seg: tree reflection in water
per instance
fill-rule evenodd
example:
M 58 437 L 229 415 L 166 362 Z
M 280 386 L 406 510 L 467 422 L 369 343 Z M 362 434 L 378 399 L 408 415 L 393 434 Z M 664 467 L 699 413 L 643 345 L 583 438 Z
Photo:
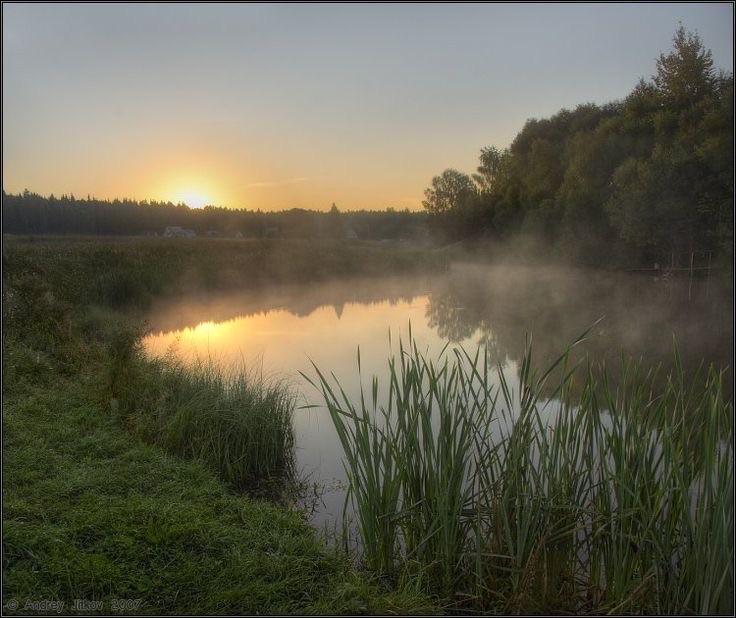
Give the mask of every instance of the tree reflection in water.
M 426 316 L 429 324 L 442 338 L 465 345 L 485 344 L 491 362 L 519 361 L 523 356 L 527 335 L 533 338 L 534 357 L 536 366 L 548 366 L 576 336 L 600 319 L 590 338 L 572 355 L 575 361 L 587 356 L 592 360 L 604 362 L 615 377 L 621 358 L 640 359 L 648 367 L 662 366 L 658 374 L 663 380 L 675 362 L 674 347 L 676 342 L 687 375 L 695 376 L 701 364 L 730 367 L 733 347 L 733 299 L 723 280 L 695 280 L 691 288 L 688 279 L 658 280 L 646 275 L 541 266 L 455 266 L 448 277 L 438 281 L 429 294 Z M 732 390 L 732 371 L 728 369 L 724 386 L 729 394 Z

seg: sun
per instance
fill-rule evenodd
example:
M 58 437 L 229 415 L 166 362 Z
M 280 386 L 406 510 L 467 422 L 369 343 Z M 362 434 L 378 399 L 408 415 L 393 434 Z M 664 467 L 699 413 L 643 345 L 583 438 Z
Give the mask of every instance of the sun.
M 195 190 L 185 190 L 187 191 L 182 191 L 177 194 L 175 200 L 177 203 L 182 202 L 192 208 L 201 208 L 212 203 L 211 199 L 203 192 Z

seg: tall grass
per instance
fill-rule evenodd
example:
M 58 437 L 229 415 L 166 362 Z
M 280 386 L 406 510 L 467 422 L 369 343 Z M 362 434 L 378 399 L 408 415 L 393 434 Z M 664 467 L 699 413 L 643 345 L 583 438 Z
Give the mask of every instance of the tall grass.
M 445 261 L 431 252 L 373 242 L 314 241 L 310 240 L 265 240 L 110 238 L 50 238 L 34 238 L 32 243 L 21 239 L 6 239 L 3 244 L 3 276 L 34 272 L 34 276 L 41 277 L 56 296 L 76 306 L 96 305 L 108 308 L 138 310 L 147 308 L 154 297 L 184 291 L 254 289 L 277 283 L 324 281 L 355 276 L 425 272 L 442 268 Z
M 374 376 L 369 394 L 351 399 L 333 375 L 330 379 L 317 368 L 313 384 L 321 391 L 343 447 L 364 558 L 370 568 L 394 577 L 409 578 L 453 604 L 466 609 L 509 612 L 582 612 L 733 613 L 733 480 L 732 403 L 723 395 L 721 373 L 711 368 L 706 380 L 686 384 L 678 362 L 663 392 L 653 392 L 651 379 L 638 364 L 625 361 L 621 383 L 612 384 L 604 367 L 591 364 L 574 370 L 568 367 L 569 348 L 544 373 L 533 370 L 531 343 L 520 365 L 517 385 L 501 366 L 490 366 L 486 350 L 444 349 L 435 360 L 425 357 L 410 336 L 409 345 L 399 342 L 398 356 L 389 359 L 389 384 L 381 390 Z M 553 379 L 552 397 L 542 400 Z M 573 389 L 573 381 L 583 379 L 583 386 Z
M 268 380 L 243 368 L 228 370 L 211 360 L 185 363 L 170 356 L 157 359 L 145 358 L 139 348 L 139 340 L 134 333 L 121 334 L 110 343 L 109 396 L 125 423 L 137 434 L 146 440 L 160 445 L 172 453 L 206 462 L 229 484 L 239 490 L 263 489 L 271 482 L 290 478 L 293 473 L 293 436 L 292 417 L 295 399 L 291 389 L 284 383 Z

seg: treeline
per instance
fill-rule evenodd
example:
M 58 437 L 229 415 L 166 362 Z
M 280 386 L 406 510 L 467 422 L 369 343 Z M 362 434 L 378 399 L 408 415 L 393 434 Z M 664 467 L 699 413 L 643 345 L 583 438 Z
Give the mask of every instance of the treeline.
M 363 211 L 340 212 L 335 204 L 329 212 L 294 209 L 277 212 L 267 212 L 209 206 L 199 209 L 169 202 L 122 200 L 77 199 L 73 196 L 47 197 L 26 190 L 20 194 L 2 194 L 2 217 L 4 233 L 16 234 L 79 235 L 116 235 L 125 236 L 162 234 L 168 226 L 176 226 L 193 230 L 200 236 L 224 236 L 302 238 L 353 238 L 374 240 L 389 239 L 417 239 L 426 234 L 426 214 L 407 210 Z
M 693 255 L 733 257 L 733 74 L 716 73 L 710 52 L 704 48 L 699 38 L 680 27 L 674 37 L 674 49 L 657 60 L 657 72 L 650 80 L 642 80 L 624 100 L 604 105 L 585 104 L 543 120 L 529 120 L 508 149 L 483 148 L 479 165 L 472 177 L 451 169 L 434 178 L 423 203 L 435 234 L 448 240 L 473 239 L 483 246 L 504 239 L 535 239 L 537 245 L 574 260 L 593 264 L 630 261 L 642 263 L 688 264 Z

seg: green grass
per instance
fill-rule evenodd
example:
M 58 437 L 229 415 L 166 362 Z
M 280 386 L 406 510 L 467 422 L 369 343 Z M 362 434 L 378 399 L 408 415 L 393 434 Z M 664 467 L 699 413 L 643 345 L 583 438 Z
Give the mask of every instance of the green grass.
M 290 472 L 292 396 L 283 385 L 263 381 L 247 373 L 231 375 L 209 365 L 195 366 L 144 359 L 137 347 L 137 313 L 121 310 L 144 306 L 151 295 L 182 289 L 228 262 L 232 267 L 209 283 L 257 287 L 272 278 L 287 280 L 295 276 L 273 258 L 255 257 L 269 243 L 211 244 L 75 241 L 53 240 L 5 243 L 3 256 L 3 613 L 39 613 L 33 604 L 46 600 L 64 602 L 64 613 L 72 612 L 74 599 L 104 602 L 98 613 L 114 612 L 114 599 L 134 599 L 124 613 L 171 614 L 239 614 L 432 613 L 438 610 L 424 593 L 392 590 L 352 566 L 350 558 L 327 549 L 297 510 L 242 494 L 239 490 Z M 333 259 L 350 250 L 342 246 L 326 247 L 326 256 L 299 243 L 276 254 L 295 257 L 304 268 L 314 267 L 313 277 L 327 276 Z M 237 279 L 232 268 L 244 269 Z
M 512 388 L 501 367 L 489 366 L 487 351 L 479 347 L 473 355 L 460 348 L 445 351 L 436 359 L 427 359 L 412 341 L 389 360 L 389 385 L 380 385 L 374 376 L 369 392 L 353 402 L 336 382 L 317 369 L 314 384 L 322 393 L 343 446 L 365 563 L 374 571 L 440 596 L 446 605 L 466 610 L 506 613 L 733 613 L 733 482 L 732 403 L 723 395 L 721 374 L 712 369 L 704 383 L 685 384 L 681 366 L 669 376 L 664 393 L 651 391 L 652 378 L 625 361 L 621 383 L 611 384 L 605 367 L 587 366 L 576 372 L 567 368 L 568 350 L 542 374 L 533 371 L 530 346 L 521 364 L 518 388 Z M 561 374 L 551 392 L 558 404 L 549 403 L 540 395 L 551 391 L 547 381 Z M 583 389 L 572 386 L 582 373 Z
M 146 307 L 155 296 L 186 290 L 255 289 L 274 283 L 313 282 L 365 275 L 399 274 L 426 271 L 440 267 L 445 261 L 428 251 L 402 247 L 388 247 L 379 243 L 352 241 L 157 239 L 135 238 L 121 239 L 75 238 L 4 239 L 3 268 L 14 276 L 31 274 L 47 281 L 57 297 L 78 306 L 96 305 L 118 309 Z
M 138 344 L 137 334 L 120 331 L 110 344 L 108 379 L 110 405 L 129 429 L 146 441 L 159 445 L 169 452 L 205 462 L 234 490 L 253 490 L 293 479 L 293 453 L 294 441 L 292 423 L 295 395 L 287 384 L 266 379 L 246 369 L 228 370 L 209 360 L 186 364 L 171 356 L 158 359 L 147 359 Z
M 433 610 L 422 596 L 386 592 L 352 570 L 344 557 L 328 553 L 298 512 L 230 493 L 205 464 L 168 455 L 159 448 L 147 445 L 122 429 L 116 417 L 100 407 L 93 394 L 98 385 L 92 374 L 72 378 L 53 377 L 44 388 L 27 381 L 10 386 L 3 402 L 3 438 L 4 468 L 3 603 L 16 599 L 21 614 L 26 602 L 47 599 L 65 601 L 67 609 L 75 598 L 102 601 L 107 612 L 113 599 L 141 599 L 136 613 L 230 614 L 419 612 Z M 16 363 L 29 361 L 16 347 L 11 349 Z

